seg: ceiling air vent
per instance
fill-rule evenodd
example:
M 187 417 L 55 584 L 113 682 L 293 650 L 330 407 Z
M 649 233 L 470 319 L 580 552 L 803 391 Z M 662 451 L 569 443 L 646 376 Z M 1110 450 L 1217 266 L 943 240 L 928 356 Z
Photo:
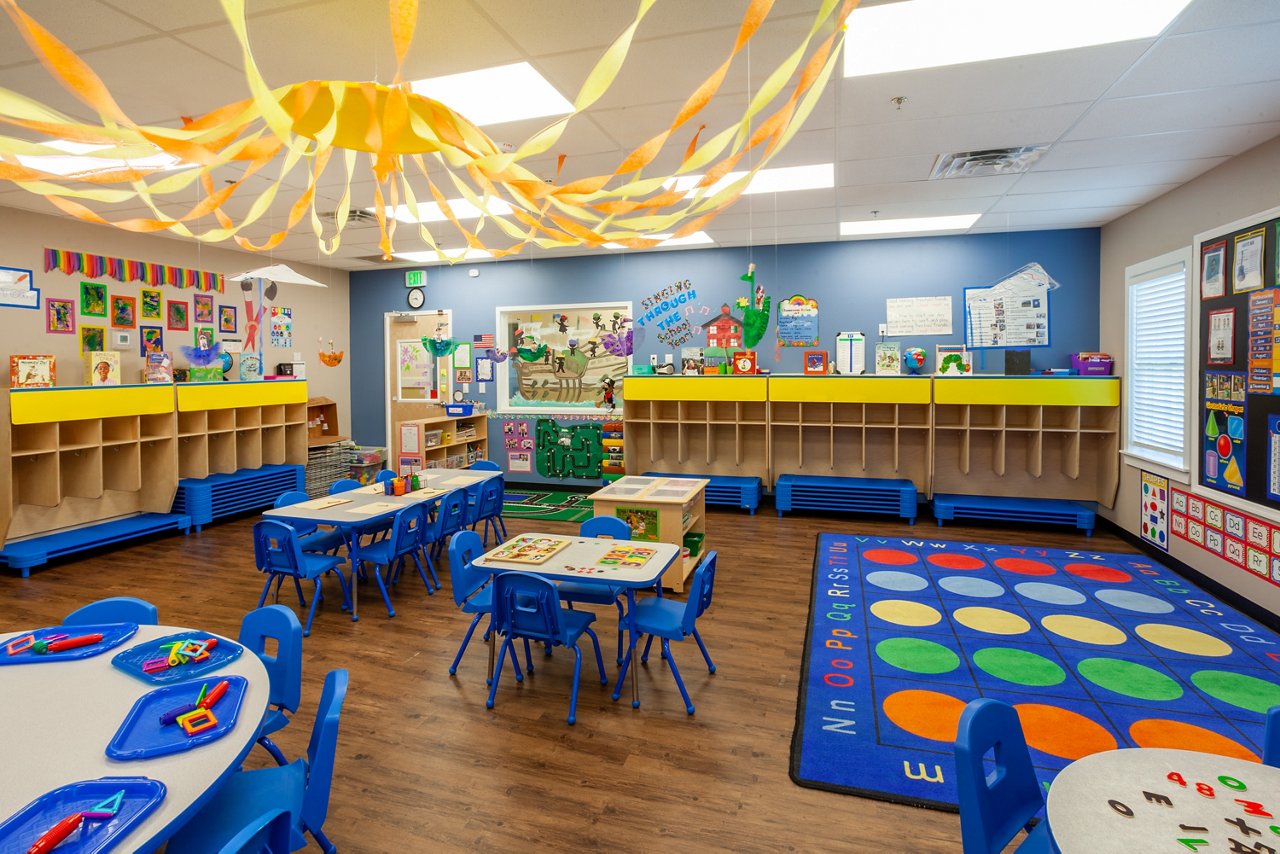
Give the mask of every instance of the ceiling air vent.
M 1049 148 L 1049 144 L 1038 144 L 1016 147 L 963 152 L 939 155 L 930 176 L 930 180 L 1019 174 L 1027 171 Z
M 375 214 L 369 211 L 358 209 L 349 209 L 346 223 L 347 227 L 369 225 L 377 226 L 377 218 Z M 336 222 L 337 216 L 337 211 L 329 211 L 318 214 L 320 219 L 327 222 Z

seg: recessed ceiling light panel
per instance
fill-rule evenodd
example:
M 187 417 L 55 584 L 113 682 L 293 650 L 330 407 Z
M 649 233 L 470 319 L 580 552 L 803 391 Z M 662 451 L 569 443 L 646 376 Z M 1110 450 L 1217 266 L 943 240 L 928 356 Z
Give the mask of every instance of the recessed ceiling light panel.
M 877 219 L 861 221 L 846 221 L 840 223 L 840 233 L 843 237 L 908 235 L 912 234 L 967 231 L 982 215 L 978 213 L 961 215 L 930 217 L 890 219 Z
M 491 125 L 526 119 L 563 115 L 573 111 L 573 105 L 526 61 L 512 64 L 416 81 L 410 84 L 412 92 L 441 102 L 479 126 Z

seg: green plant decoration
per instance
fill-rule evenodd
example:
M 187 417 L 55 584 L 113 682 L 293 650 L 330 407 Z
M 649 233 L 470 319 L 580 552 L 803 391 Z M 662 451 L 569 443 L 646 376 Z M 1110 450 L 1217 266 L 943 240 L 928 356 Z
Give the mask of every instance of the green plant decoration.
M 755 263 L 748 264 L 748 272 L 739 278 L 750 285 L 747 296 L 736 301 L 738 306 L 743 309 L 743 344 L 748 349 L 754 349 L 763 338 L 770 319 L 771 298 L 765 295 L 763 287 L 755 284 Z

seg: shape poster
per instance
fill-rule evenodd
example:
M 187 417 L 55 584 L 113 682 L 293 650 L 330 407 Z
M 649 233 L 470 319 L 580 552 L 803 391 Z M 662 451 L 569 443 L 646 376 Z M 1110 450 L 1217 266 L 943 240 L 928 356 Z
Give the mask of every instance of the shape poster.
M 1168 551 L 1168 479 L 1142 470 L 1141 475 L 1141 486 L 1140 533 L 1143 540 L 1163 550 Z
M 1210 371 L 1204 374 L 1202 440 L 1203 461 L 1200 481 L 1205 485 L 1235 495 L 1243 496 L 1245 492 L 1246 453 L 1245 434 L 1245 377 L 1243 373 Z
M 887 336 L 928 335 L 953 335 L 952 312 L 952 297 L 948 296 L 938 296 L 886 299 Z
M 819 342 L 818 319 L 818 302 L 814 299 L 797 294 L 778 302 L 777 335 L 780 346 L 809 347 L 817 347 Z

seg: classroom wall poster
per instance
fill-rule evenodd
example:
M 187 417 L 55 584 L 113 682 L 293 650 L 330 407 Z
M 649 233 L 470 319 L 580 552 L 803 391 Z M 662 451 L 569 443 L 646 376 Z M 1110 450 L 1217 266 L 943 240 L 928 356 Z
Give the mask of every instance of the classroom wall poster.
M 504 447 L 509 450 L 533 450 L 533 439 L 530 428 L 530 422 L 526 420 L 503 420 L 503 437 Z
M 1038 262 L 1023 267 L 992 287 L 964 289 L 965 343 L 968 348 L 988 348 L 1049 346 L 1049 292 L 1057 284 Z
M 422 453 L 421 425 L 414 423 L 401 423 L 400 428 L 400 441 L 399 445 L 401 453 L 411 455 Z
M 532 468 L 531 454 L 528 452 L 520 452 L 512 451 L 508 453 L 508 470 L 511 472 L 521 472 L 526 473 L 531 472 Z
M 887 336 L 924 335 L 949 335 L 953 334 L 952 315 L 952 297 L 948 296 L 936 296 L 886 299 Z
M 1208 371 L 1204 375 L 1204 403 L 1202 438 L 1203 463 L 1200 483 L 1230 494 L 1243 496 L 1245 491 L 1245 411 L 1245 377 L 1244 373 Z
M 401 454 L 398 458 L 398 474 L 401 476 L 406 476 L 422 470 L 423 466 L 423 456 L 416 454 Z
M 659 542 L 659 513 L 657 509 L 651 508 L 634 508 L 616 507 L 615 515 L 626 522 L 631 530 L 631 539 L 636 541 L 653 542 Z
M 1280 386 L 1280 289 L 1266 289 L 1249 294 L 1248 313 L 1248 393 L 1273 395 Z
M 286 349 L 293 347 L 292 337 L 293 325 L 292 308 L 272 305 L 270 309 L 270 346 Z
M 1235 255 L 1233 269 L 1233 293 L 1241 293 L 1258 289 L 1263 287 L 1263 255 L 1265 228 L 1261 227 L 1239 235 L 1235 239 Z
M 1268 455 L 1269 465 L 1267 492 L 1269 498 L 1280 501 L 1280 415 L 1268 415 L 1267 420 Z
M 1201 287 L 1201 300 L 1220 297 L 1225 295 L 1225 271 L 1224 264 L 1226 240 L 1221 240 L 1214 243 L 1202 246 Z
M 819 310 L 817 300 L 796 294 L 788 298 L 780 301 L 778 306 L 777 335 L 780 346 L 803 347 L 816 347 L 819 343 L 819 329 L 818 324 Z
M 1141 506 L 1140 510 L 1141 538 L 1164 551 L 1168 551 L 1168 479 L 1142 470 L 1141 475 Z
M 1235 307 L 1212 310 L 1208 312 L 1209 326 L 1207 360 L 1209 365 L 1231 365 L 1235 362 L 1234 345 Z
M 1280 587 L 1280 527 L 1268 522 L 1173 487 L 1169 490 L 1170 500 L 1169 526 L 1171 535 L 1214 555 L 1221 557 L 1275 585 Z
M 0 267 L 0 306 L 13 308 L 40 309 L 40 290 L 35 288 L 33 284 L 33 274 L 31 270 L 16 268 Z

